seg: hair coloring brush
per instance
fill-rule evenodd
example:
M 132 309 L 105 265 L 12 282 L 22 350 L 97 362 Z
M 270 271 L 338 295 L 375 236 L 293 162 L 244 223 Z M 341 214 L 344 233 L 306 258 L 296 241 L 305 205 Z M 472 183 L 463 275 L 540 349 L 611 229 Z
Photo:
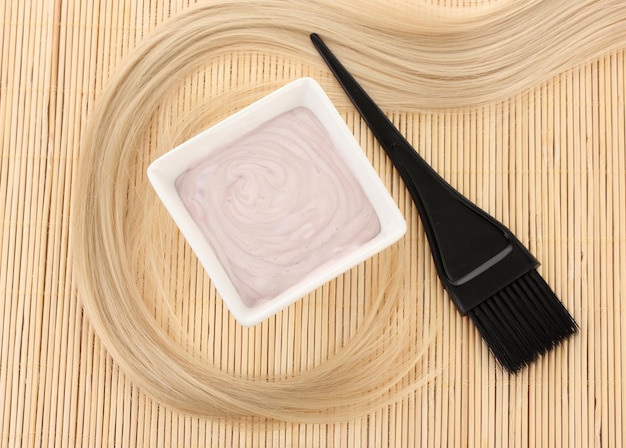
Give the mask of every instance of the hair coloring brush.
M 452 187 L 426 163 L 325 45 L 318 35 L 312 33 L 311 40 L 384 149 L 403 179 L 421 217 L 439 277 L 462 315 L 469 315 L 492 352 L 504 368 L 511 372 L 516 372 L 575 333 L 578 329 L 575 321 L 536 270 L 540 264 L 506 227 L 464 197 Z

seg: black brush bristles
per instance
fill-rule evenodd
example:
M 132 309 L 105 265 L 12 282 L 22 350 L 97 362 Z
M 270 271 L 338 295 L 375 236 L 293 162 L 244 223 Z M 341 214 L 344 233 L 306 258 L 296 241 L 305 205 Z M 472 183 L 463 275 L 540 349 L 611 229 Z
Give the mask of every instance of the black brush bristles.
M 511 373 L 515 373 L 577 332 L 579 327 L 561 302 L 536 270 L 532 270 L 477 306 L 468 313 L 490 350 L 502 366 Z

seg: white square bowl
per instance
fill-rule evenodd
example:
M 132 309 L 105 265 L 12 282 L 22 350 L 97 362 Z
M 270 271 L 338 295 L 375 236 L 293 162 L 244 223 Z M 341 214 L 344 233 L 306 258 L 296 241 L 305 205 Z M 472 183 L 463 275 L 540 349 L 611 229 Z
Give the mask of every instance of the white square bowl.
M 398 208 L 344 121 L 318 83 L 310 78 L 302 78 L 290 83 L 206 130 L 155 160 L 148 168 L 148 177 L 154 189 L 202 264 L 223 299 L 237 321 L 244 326 L 252 326 L 270 317 L 322 285 L 386 248 L 401 238 L 406 233 L 406 223 Z M 213 247 L 186 207 L 176 187 L 177 179 L 214 152 L 234 143 L 269 121 L 296 108 L 306 108 L 319 120 L 330 137 L 336 151 L 358 183 L 375 212 L 380 225 L 380 231 L 371 239 L 337 258 L 328 260 L 298 282 L 260 304 L 249 306 L 239 293 Z

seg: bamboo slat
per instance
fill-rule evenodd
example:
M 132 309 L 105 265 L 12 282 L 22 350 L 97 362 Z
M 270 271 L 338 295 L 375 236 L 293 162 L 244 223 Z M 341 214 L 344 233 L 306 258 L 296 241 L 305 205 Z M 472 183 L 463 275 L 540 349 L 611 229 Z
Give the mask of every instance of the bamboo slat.
M 221 56 L 186 83 L 172 113 L 180 113 L 222 91 L 266 81 L 286 82 L 301 76 L 314 76 L 327 90 L 407 219 L 408 233 L 399 245 L 407 266 L 406 293 L 421 303 L 413 325 L 425 335 L 435 328 L 442 334 L 428 349 L 423 366 L 438 372 L 427 387 L 368 417 L 335 424 L 280 424 L 264 430 L 241 423 L 183 416 L 150 399 L 117 367 L 82 313 L 72 274 L 72 254 L 68 246 L 69 214 L 81 136 L 88 113 L 122 59 L 158 24 L 190 5 L 186 0 L 7 0 L 0 7 L 0 295 L 0 446 L 153 446 L 272 447 L 276 446 L 391 447 L 479 446 L 498 447 L 617 447 L 625 444 L 626 309 L 622 299 L 626 288 L 626 58 L 622 50 L 554 77 L 528 93 L 470 112 L 421 114 L 389 113 L 391 118 L 428 161 L 460 191 L 509 226 L 543 263 L 540 271 L 581 325 L 580 335 L 514 377 L 499 370 L 472 324 L 458 314 L 437 280 L 418 215 L 397 174 L 327 72 L 315 72 L 296 61 L 253 52 Z M 302 371 L 329 358 L 354 334 L 367 311 L 366 291 L 381 278 L 375 258 L 323 286 L 276 317 L 248 330 L 234 322 L 184 241 L 174 234 L 169 240 L 172 271 L 164 274 L 182 330 L 191 336 L 185 348 L 226 369 L 249 374 Z M 163 324 L 164 314 L 157 309 L 154 317 Z M 145 176 L 146 157 L 137 176 Z

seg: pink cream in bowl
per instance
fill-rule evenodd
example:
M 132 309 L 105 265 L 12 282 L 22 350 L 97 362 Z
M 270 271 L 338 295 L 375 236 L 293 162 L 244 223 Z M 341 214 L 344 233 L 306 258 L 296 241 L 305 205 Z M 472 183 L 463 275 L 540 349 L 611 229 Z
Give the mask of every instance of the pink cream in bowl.
M 245 326 L 250 326 L 270 317 L 325 283 L 394 243 L 406 232 L 406 224 L 399 210 L 352 134 L 320 86 L 311 78 L 303 78 L 292 82 L 212 127 L 155 160 L 148 169 L 148 176 L 156 192 L 182 232 L 236 320 Z
M 244 302 L 250 307 L 272 299 L 325 264 L 368 242 L 380 232 L 380 223 L 373 207 L 359 184 L 337 152 L 326 129 L 309 109 L 299 107 L 284 113 L 262 125 L 231 145 L 218 149 L 176 179 L 176 188 L 186 208 L 207 239 Z

